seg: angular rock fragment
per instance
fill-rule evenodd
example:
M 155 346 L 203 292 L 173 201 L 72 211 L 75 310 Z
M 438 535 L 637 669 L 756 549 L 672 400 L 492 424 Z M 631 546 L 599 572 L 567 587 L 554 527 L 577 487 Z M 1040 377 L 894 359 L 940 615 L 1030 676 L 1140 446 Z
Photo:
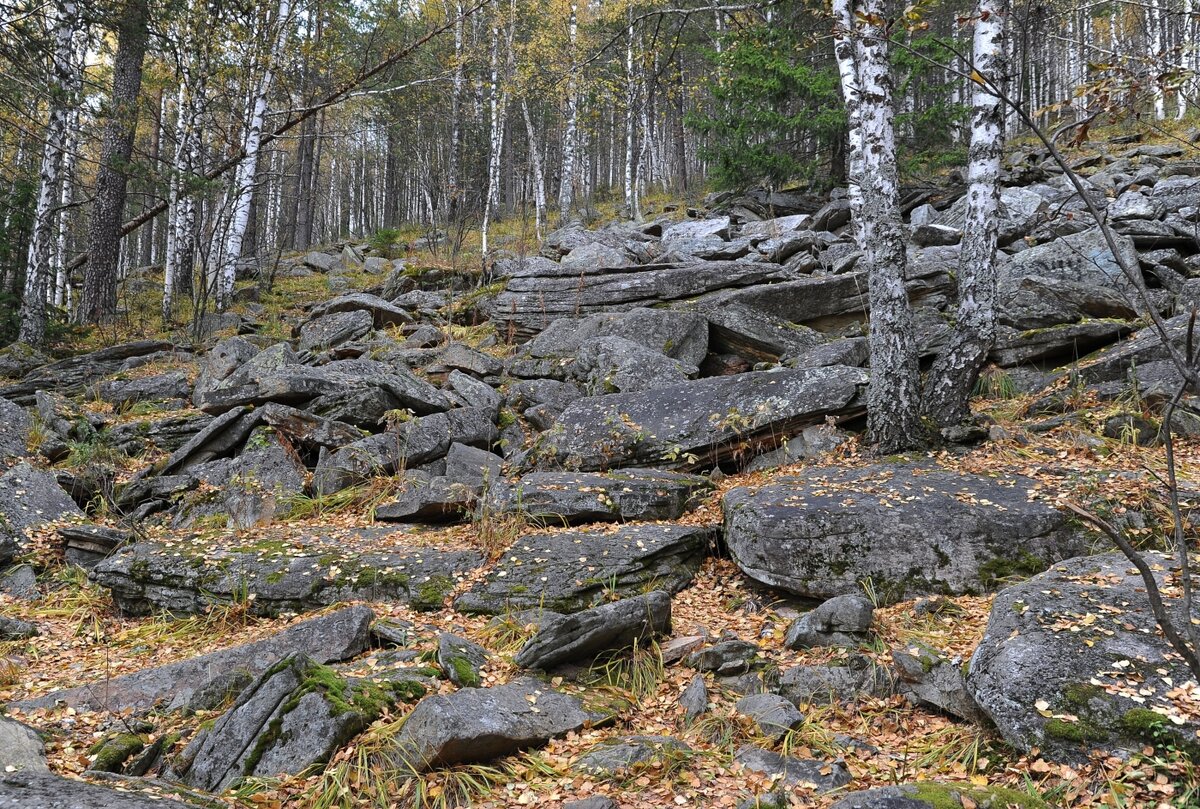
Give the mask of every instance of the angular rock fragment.
M 575 613 L 544 625 L 518 652 L 514 659 L 516 665 L 530 669 L 548 669 L 564 663 L 593 658 L 602 651 L 624 648 L 671 630 L 671 597 L 663 591 L 655 591 L 646 595 L 627 598 Z

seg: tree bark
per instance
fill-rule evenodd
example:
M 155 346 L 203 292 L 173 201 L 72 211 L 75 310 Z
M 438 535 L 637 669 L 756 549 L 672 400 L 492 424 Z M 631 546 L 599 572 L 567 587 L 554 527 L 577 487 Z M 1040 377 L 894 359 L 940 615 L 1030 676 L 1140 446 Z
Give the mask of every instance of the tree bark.
M 862 214 L 863 198 L 861 185 L 863 168 L 862 135 L 860 120 L 860 94 L 855 45 L 851 37 L 854 31 L 854 20 L 851 9 L 851 0 L 833 0 L 832 7 L 835 27 L 834 44 L 834 54 L 838 69 L 847 118 L 847 143 L 849 154 L 848 198 L 850 203 L 852 226 L 856 242 L 862 248 Z
M 50 111 L 39 173 L 39 186 L 34 216 L 33 236 L 29 248 L 22 301 L 18 339 L 31 345 L 41 345 L 45 342 L 47 319 L 46 307 L 51 275 L 51 252 L 55 239 L 69 110 L 72 102 L 75 69 L 73 64 L 74 36 L 78 23 L 78 7 L 74 0 L 59 0 L 56 4 L 56 17 L 54 33 L 53 74 L 50 90 Z
M 248 225 L 255 185 L 260 147 L 268 104 L 268 96 L 273 80 L 275 64 L 279 59 L 286 40 L 288 23 L 291 13 L 291 0 L 279 0 L 276 17 L 276 32 L 266 58 L 262 75 L 255 94 L 242 146 L 242 158 L 235 173 L 231 193 L 233 200 L 229 227 L 223 253 L 223 265 L 219 274 L 216 301 L 218 310 L 225 310 L 232 302 L 237 266 L 241 256 L 244 239 Z
M 578 91 L 575 73 L 575 60 L 578 30 L 578 0 L 570 0 L 568 20 L 568 52 L 570 60 L 566 96 L 566 112 L 562 146 L 562 160 L 559 199 L 560 224 L 565 225 L 569 219 L 575 203 L 575 193 L 577 166 Z
M 940 354 L 929 375 L 924 404 L 925 413 L 942 429 L 967 422 L 971 415 L 969 400 L 979 373 L 995 342 L 996 322 L 995 304 L 997 277 L 995 262 L 998 222 L 1000 164 L 1004 145 L 1004 110 L 1002 100 L 990 91 L 981 79 L 973 84 L 971 138 L 969 147 L 967 211 L 961 247 L 955 327 L 947 348 Z M 1005 25 L 1007 17 L 1006 0 L 978 0 L 973 41 L 973 73 L 1000 84 L 1005 74 Z
M 870 306 L 869 337 L 871 380 L 868 396 L 868 432 L 880 453 L 891 453 L 918 446 L 924 439 L 919 413 L 919 368 L 911 313 L 905 286 L 906 254 L 898 201 L 898 185 L 892 99 L 892 81 L 889 68 L 886 23 L 881 0 L 862 0 L 857 13 L 860 23 L 856 51 L 859 83 L 863 162 L 862 169 L 862 240 L 867 268 Z
M 103 133 L 100 161 L 94 190 L 92 213 L 88 234 L 88 260 L 78 317 L 82 322 L 96 324 L 110 320 L 115 315 L 117 302 L 118 259 L 122 232 L 121 224 L 127 190 L 128 170 L 136 128 L 138 100 L 142 81 L 143 63 L 148 40 L 149 0 L 126 0 L 117 28 L 118 46 L 114 57 L 112 94 Z

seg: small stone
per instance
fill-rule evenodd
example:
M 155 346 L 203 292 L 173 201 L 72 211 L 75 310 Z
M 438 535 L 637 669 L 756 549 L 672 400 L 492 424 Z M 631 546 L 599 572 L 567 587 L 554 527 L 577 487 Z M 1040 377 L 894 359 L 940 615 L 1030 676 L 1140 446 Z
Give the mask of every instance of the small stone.
M 778 777 L 787 785 L 812 784 L 818 792 L 825 792 L 847 785 L 852 779 L 850 773 L 842 762 L 826 762 L 784 756 L 750 745 L 745 745 L 736 752 L 734 760 L 748 770 L 765 774 L 769 777 Z
M 727 640 L 691 654 L 686 659 L 686 665 L 702 672 L 714 672 L 719 675 L 728 675 L 749 671 L 760 649 L 755 644 L 740 640 Z
M 736 712 L 753 720 L 756 724 L 761 734 L 774 742 L 782 738 L 789 732 L 801 726 L 805 719 L 804 715 L 788 700 L 776 694 L 762 693 L 748 695 L 739 700 L 735 707 Z
M 679 697 L 679 704 L 684 710 L 686 721 L 691 722 L 708 711 L 708 690 L 703 675 L 697 673 Z
M 450 681 L 458 687 L 478 687 L 481 683 L 480 672 L 488 657 L 488 651 L 481 646 L 471 641 L 449 633 L 441 633 L 438 637 L 437 662 Z

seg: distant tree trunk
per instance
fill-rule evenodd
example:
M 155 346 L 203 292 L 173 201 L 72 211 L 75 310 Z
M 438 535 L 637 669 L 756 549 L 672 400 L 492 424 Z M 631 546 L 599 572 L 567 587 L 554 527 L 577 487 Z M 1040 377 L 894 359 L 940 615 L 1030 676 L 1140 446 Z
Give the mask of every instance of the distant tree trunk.
M 1000 166 L 1004 143 L 1004 110 L 1001 98 L 989 91 L 982 80 L 973 83 L 973 114 L 968 159 L 968 197 L 958 277 L 958 300 L 955 325 L 948 347 L 940 354 L 929 375 L 924 404 L 925 412 L 940 427 L 952 427 L 970 419 L 969 400 L 979 373 L 994 344 L 996 327 L 995 299 L 997 278 L 995 254 L 997 240 Z M 992 82 L 1001 82 L 1005 73 L 1005 24 L 1007 17 L 1006 0 L 978 0 L 973 41 L 973 72 Z
M 526 99 L 522 98 L 521 103 L 522 113 L 527 133 L 529 154 L 533 179 L 533 189 L 535 204 L 535 236 L 540 242 L 545 221 L 547 204 L 546 199 L 544 173 L 541 153 Z
M 448 214 L 452 219 L 458 215 L 460 204 L 460 176 L 462 99 L 465 82 L 465 67 L 463 57 L 464 40 L 463 29 L 463 8 L 461 0 L 455 3 L 456 20 L 453 28 L 454 45 L 454 68 L 452 82 L 451 109 L 451 135 L 449 149 L 447 177 Z
M 559 194 L 559 204 L 560 224 L 567 224 L 575 203 L 575 196 L 577 169 L 578 87 L 575 72 L 575 63 L 578 29 L 578 0 L 570 0 L 568 19 L 568 52 L 570 59 L 566 96 L 566 111 L 562 145 L 562 158 Z
M 189 53 L 182 54 L 176 115 L 176 152 L 168 192 L 167 246 L 165 251 L 162 305 L 162 320 L 164 324 L 173 323 L 178 294 L 190 294 L 195 265 L 197 202 L 191 185 L 194 177 L 200 173 L 200 132 L 205 103 L 207 64 L 195 50 L 195 38 L 186 37 Z
M 122 219 L 129 175 L 128 170 L 136 128 L 138 100 L 142 81 L 143 63 L 148 40 L 149 0 L 126 0 L 119 19 L 117 32 L 118 42 L 113 64 L 112 96 L 103 132 L 100 158 L 93 197 L 92 213 L 88 233 L 88 253 L 83 292 L 78 314 L 82 322 L 95 324 L 109 320 L 115 315 L 117 299 L 116 293 Z
M 490 58 L 490 107 L 489 152 L 487 184 L 481 228 L 481 250 L 485 257 L 489 250 L 489 230 L 493 212 L 500 200 L 501 162 L 505 128 L 507 123 L 507 94 L 501 84 L 500 66 L 501 34 L 498 4 L 492 0 L 492 34 Z M 512 34 L 511 28 L 507 28 L 508 44 L 508 60 L 512 58 L 511 38 Z M 511 18 L 508 24 L 512 25 Z
M 832 8 L 836 30 L 834 38 L 834 53 L 843 94 L 847 119 L 847 141 L 849 156 L 848 194 L 851 210 L 851 224 L 857 244 L 863 247 L 862 228 L 862 217 L 863 195 L 861 186 L 863 169 L 862 132 L 860 121 L 860 94 L 855 45 L 851 37 L 854 31 L 854 20 L 851 9 L 851 0 L 833 0 Z
M 636 107 L 638 99 L 634 70 L 634 28 L 632 6 L 628 9 L 628 22 L 626 30 L 625 74 L 626 88 L 625 133 L 625 159 L 624 196 L 630 220 L 640 221 L 640 214 L 637 185 L 638 181 L 637 120 Z
M 223 265 L 219 274 L 216 302 L 218 310 L 226 310 L 232 301 L 237 265 L 240 260 L 244 239 L 248 225 L 255 185 L 262 132 L 266 116 L 268 95 L 273 81 L 275 63 L 279 60 L 287 35 L 287 26 L 291 11 L 291 0 L 279 0 L 276 17 L 276 30 L 272 45 L 267 54 L 261 78 L 252 102 L 249 119 L 242 143 L 243 155 L 235 173 L 231 193 L 233 200 L 229 226 L 223 253 Z
M 676 187 L 680 194 L 686 194 L 688 190 L 688 173 L 685 124 L 687 108 L 686 84 L 684 78 L 683 58 L 681 53 L 676 54 L 676 76 L 675 99 L 676 103 L 673 138 L 675 154 L 676 172 Z
M 857 70 L 861 97 L 859 110 L 862 139 L 862 240 L 867 268 L 870 305 L 869 337 L 871 380 L 868 396 L 868 429 L 871 440 L 881 454 L 900 451 L 921 443 L 918 363 L 911 312 L 905 285 L 906 253 L 899 208 L 892 89 L 882 0 L 864 0 L 859 7 L 860 35 L 856 43 Z
M 51 256 L 56 235 L 56 226 L 60 213 L 58 209 L 68 123 L 75 81 L 73 60 L 75 31 L 78 25 L 78 7 L 74 0 L 60 0 L 56 4 L 56 19 L 54 33 L 53 72 L 50 90 L 50 111 L 39 173 L 39 185 L 34 216 L 33 235 L 29 248 L 22 301 L 18 339 L 33 346 L 44 343 L 47 323 L 46 307 L 52 271 Z

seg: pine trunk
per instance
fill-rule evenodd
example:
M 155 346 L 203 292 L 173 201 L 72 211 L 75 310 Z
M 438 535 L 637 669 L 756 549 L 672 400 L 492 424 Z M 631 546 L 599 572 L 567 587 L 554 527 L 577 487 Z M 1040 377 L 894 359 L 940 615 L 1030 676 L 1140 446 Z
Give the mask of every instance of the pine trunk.
M 129 175 L 128 169 L 136 130 L 138 99 L 142 83 L 143 63 L 148 40 L 149 8 L 148 0 L 126 0 L 118 25 L 118 46 L 114 57 L 112 94 L 103 133 L 100 159 L 93 197 L 92 213 L 88 233 L 88 253 L 83 292 L 78 314 L 82 322 L 96 324 L 111 320 L 116 313 L 118 270 L 122 219 Z

